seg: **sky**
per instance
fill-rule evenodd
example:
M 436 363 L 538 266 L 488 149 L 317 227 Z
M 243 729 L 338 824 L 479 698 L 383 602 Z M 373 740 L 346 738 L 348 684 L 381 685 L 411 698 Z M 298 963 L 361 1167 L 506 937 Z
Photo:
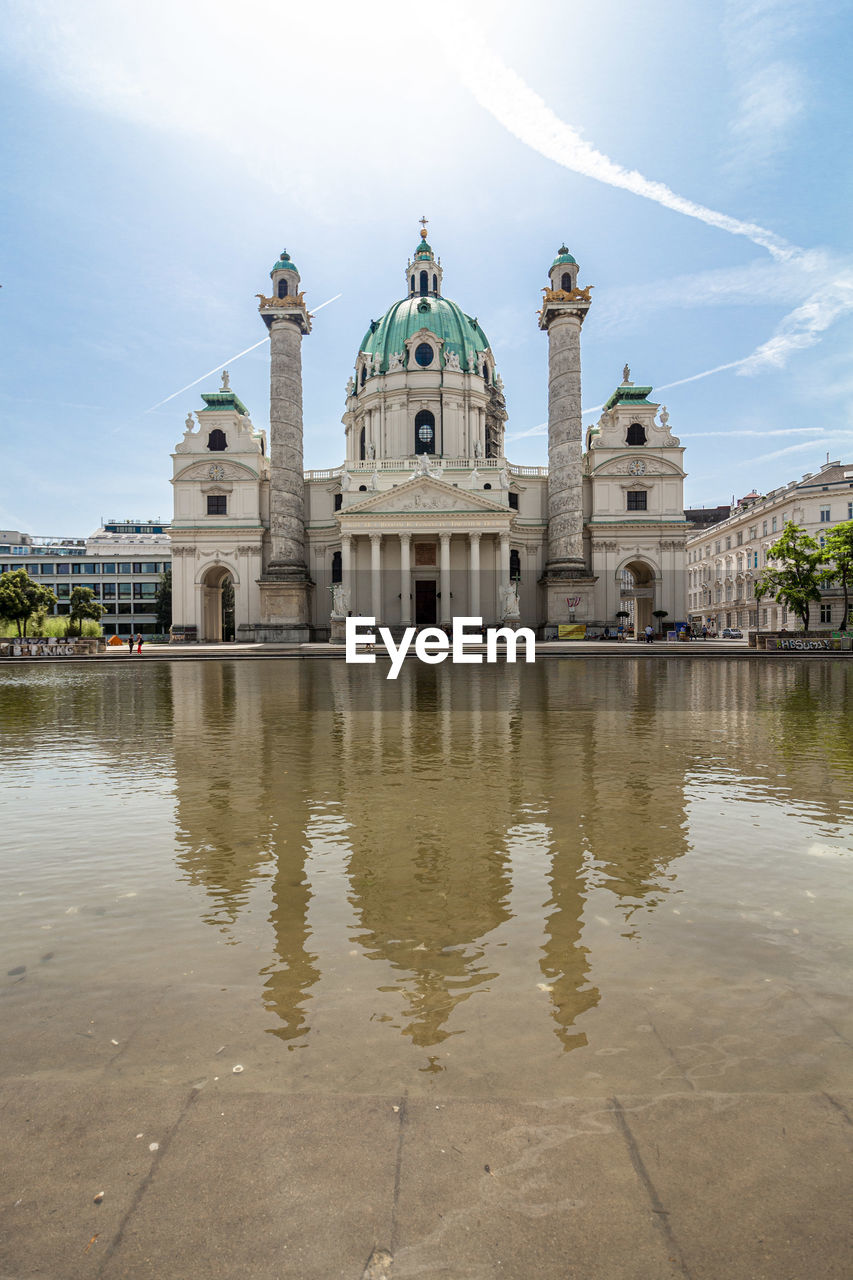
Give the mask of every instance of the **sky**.
M 283 248 L 294 258 L 315 324 L 303 343 L 305 466 L 326 468 L 342 461 L 345 386 L 367 325 L 405 293 L 404 272 L 426 215 L 430 242 L 443 263 L 445 293 L 481 322 L 508 397 L 507 454 L 517 464 L 547 463 L 547 341 L 535 318 L 552 258 L 564 242 L 580 263 L 580 284 L 595 286 L 582 337 L 584 424 L 593 423 L 628 362 L 634 383 L 652 385 L 686 451 L 686 505 L 710 506 L 785 483 L 835 458 L 853 462 L 853 160 L 849 140 L 853 86 L 849 74 L 853 15 L 844 0 L 552 0 L 398 3 L 148 0 L 144 6 L 107 0 L 0 0 L 4 39 L 0 53 L 2 420 L 0 526 L 39 535 L 86 536 L 105 518 L 170 518 L 171 453 L 203 391 L 216 391 L 223 363 L 256 425 L 268 427 L 269 363 L 255 294 L 269 290 L 269 270 Z

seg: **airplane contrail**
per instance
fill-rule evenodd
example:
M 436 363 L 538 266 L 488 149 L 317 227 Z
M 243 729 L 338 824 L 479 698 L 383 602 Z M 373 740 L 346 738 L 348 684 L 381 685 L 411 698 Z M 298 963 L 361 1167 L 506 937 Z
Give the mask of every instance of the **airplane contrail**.
M 268 333 L 256 343 L 224 361 L 192 382 L 166 397 L 159 402 L 143 412 L 147 413 L 152 412 L 200 383 L 217 372 L 231 365 L 245 355 L 256 349 L 268 340 Z M 311 313 L 313 315 L 342 296 L 341 292 L 314 309 Z
M 471 21 L 457 16 L 452 40 L 447 40 L 447 55 L 456 67 L 461 80 L 478 103 L 514 136 L 547 158 L 569 169 L 607 184 L 625 189 L 675 211 L 735 235 L 744 236 L 768 250 L 775 259 L 784 261 L 800 253 L 799 249 L 767 229 L 711 209 L 679 195 L 661 182 L 652 180 L 635 170 L 628 170 L 589 144 L 578 131 L 559 117 L 536 92 L 489 47 Z M 458 39 L 460 23 L 465 39 Z

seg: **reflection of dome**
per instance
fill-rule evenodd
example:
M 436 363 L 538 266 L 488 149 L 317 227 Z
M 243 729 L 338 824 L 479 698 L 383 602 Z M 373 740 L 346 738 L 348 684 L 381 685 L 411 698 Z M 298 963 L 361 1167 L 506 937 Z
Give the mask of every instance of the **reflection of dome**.
M 432 294 L 426 297 L 413 296 L 394 303 L 380 320 L 372 322 L 360 345 L 360 350 L 368 354 L 380 356 L 382 373 L 388 370 L 390 357 L 393 352 L 405 352 L 405 341 L 425 327 L 444 341 L 443 352 L 456 351 L 463 371 L 470 367 L 469 355 L 487 351 L 489 342 L 476 320 L 465 314 L 458 305 L 448 299 Z

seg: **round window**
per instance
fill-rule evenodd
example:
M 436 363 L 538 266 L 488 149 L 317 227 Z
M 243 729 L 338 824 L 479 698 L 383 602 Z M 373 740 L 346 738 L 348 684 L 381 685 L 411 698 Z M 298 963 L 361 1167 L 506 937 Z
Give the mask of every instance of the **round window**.
M 434 352 L 431 345 L 425 342 L 418 345 L 415 351 L 415 361 L 422 367 L 426 368 L 433 362 L 434 356 Z
M 418 437 L 423 442 L 430 442 L 434 437 L 434 429 L 429 423 L 422 423 L 418 429 Z

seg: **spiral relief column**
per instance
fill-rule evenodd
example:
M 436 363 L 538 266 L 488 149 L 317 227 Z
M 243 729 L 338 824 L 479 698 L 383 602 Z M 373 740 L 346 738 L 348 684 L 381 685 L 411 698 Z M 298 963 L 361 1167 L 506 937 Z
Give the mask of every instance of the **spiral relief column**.
M 259 311 L 270 332 L 270 557 L 260 578 L 261 620 L 257 633 L 260 640 L 300 642 L 309 639 L 309 579 L 305 548 L 301 341 L 312 327 L 299 287 L 299 274 L 285 251 L 271 272 L 273 290 L 271 298 L 260 295 Z
M 547 592 L 546 636 L 556 636 L 558 625 L 591 618 L 592 588 L 596 579 L 590 574 L 584 555 L 580 330 L 590 305 L 589 288 L 577 288 L 578 264 L 563 245 L 550 270 L 550 288 L 545 289 L 538 325 L 549 334 L 549 394 L 548 417 L 549 464 L 548 497 L 548 556 L 542 580 Z

